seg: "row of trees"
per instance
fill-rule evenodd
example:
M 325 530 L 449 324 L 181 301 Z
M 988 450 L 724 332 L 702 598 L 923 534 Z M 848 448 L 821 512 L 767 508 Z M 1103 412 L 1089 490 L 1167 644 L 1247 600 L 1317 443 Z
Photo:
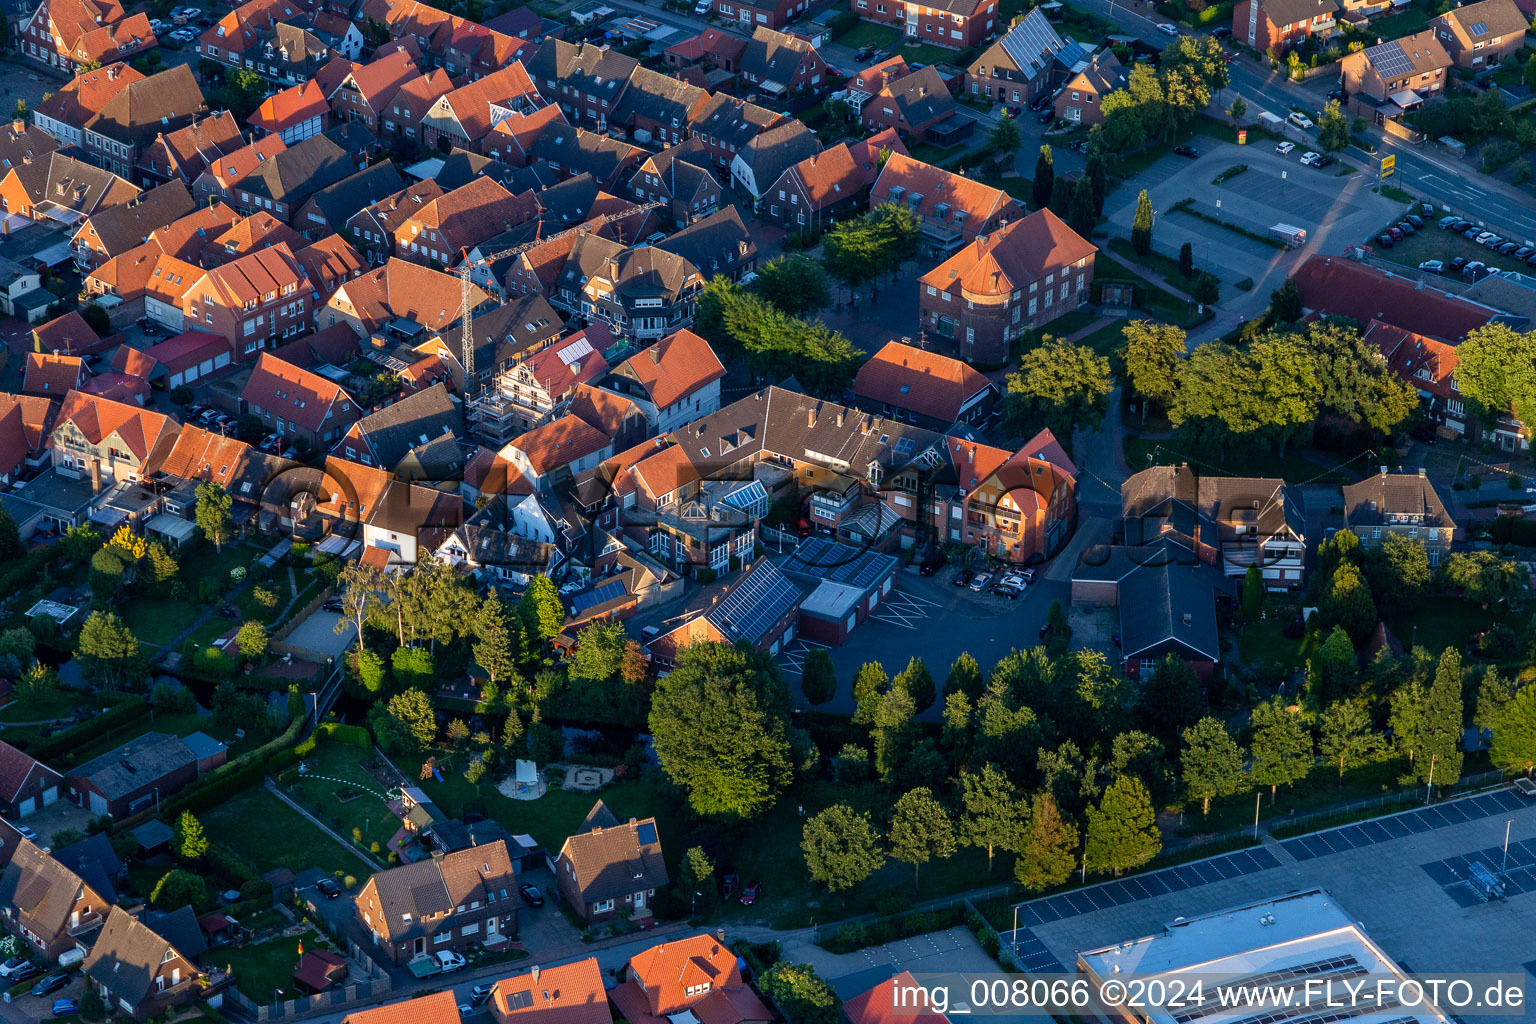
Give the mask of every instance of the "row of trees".
M 1309 439 L 1320 423 L 1332 421 L 1387 434 L 1405 422 L 1419 407 L 1414 388 L 1391 370 L 1355 327 L 1329 322 L 1310 325 L 1305 332 L 1281 328 L 1266 331 L 1243 346 L 1212 342 L 1185 355 L 1185 332 L 1171 325 L 1137 321 L 1126 325 L 1124 355 L 1127 379 L 1140 394 L 1164 407 L 1185 444 L 1211 451 L 1232 442 L 1264 444 L 1282 453 L 1288 442 Z
M 814 393 L 838 396 L 847 388 L 866 353 L 821 321 L 809 321 L 782 310 L 758 294 L 745 289 L 723 276 L 717 276 L 708 283 L 699 298 L 696 326 L 724 358 L 744 360 L 754 376 L 777 380 L 793 374 Z M 774 270 L 775 293 L 788 292 L 795 279 L 807 276 L 791 264 Z
M 1215 92 L 1225 88 L 1230 80 L 1220 43 L 1213 39 L 1184 36 L 1164 51 L 1159 68 L 1140 62 L 1131 67 L 1126 87 L 1110 93 L 1103 101 L 1104 122 L 1090 131 L 1089 150 L 1118 156 L 1173 137 L 1205 109 Z

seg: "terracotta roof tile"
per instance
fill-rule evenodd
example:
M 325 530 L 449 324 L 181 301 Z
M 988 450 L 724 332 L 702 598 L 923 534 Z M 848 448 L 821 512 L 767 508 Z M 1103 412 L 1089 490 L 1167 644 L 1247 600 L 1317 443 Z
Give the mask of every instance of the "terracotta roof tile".
M 505 446 L 523 453 L 535 474 L 542 475 L 599 451 L 610 444 L 611 438 L 574 415 L 567 414 L 523 434 Z
M 725 376 L 725 369 L 706 340 L 689 330 L 681 329 L 627 360 L 615 371 L 637 381 L 659 409 L 664 409 L 708 384 Z
M 266 352 L 261 352 L 241 395 L 242 400 L 255 407 L 278 413 L 308 430 L 318 430 L 334 406 L 344 402 L 350 404 L 350 397 L 343 389 L 321 376 L 288 364 Z
M 88 375 L 81 357 L 46 353 L 31 352 L 27 354 L 22 391 L 26 394 L 44 396 L 61 400 L 73 389 L 79 387 Z
M 342 1024 L 460 1024 L 461 1019 L 454 993 L 450 990 L 411 999 L 405 999 L 372 1009 L 353 1012 L 344 1017 Z
M 145 463 L 161 441 L 170 439 L 177 433 L 178 425 L 167 416 L 139 407 L 73 391 L 67 395 L 59 412 L 57 423 L 71 422 L 91 444 L 98 444 L 111 435 L 117 435 L 141 463 Z M 150 466 L 143 465 L 144 472 L 150 472 Z
M 1449 295 L 1433 287 L 1422 287 L 1416 278 L 1398 275 L 1352 260 L 1315 255 L 1307 259 L 1293 275 L 1304 307 L 1326 314 L 1349 317 L 1364 325 L 1376 319 L 1411 324 L 1416 332 L 1445 341 L 1458 342 L 1468 333 L 1488 323 L 1498 311 Z
M 858 370 L 854 383 L 854 391 L 860 398 L 911 411 L 940 420 L 955 422 L 967 401 L 991 384 L 985 376 L 964 362 L 896 341 L 890 341 Z
M 589 957 L 583 960 L 502 979 L 496 982 L 490 1005 L 492 1015 L 499 1024 L 522 1020 L 543 1021 L 555 1017 L 563 1024 L 613 1024 L 600 967 L 596 959 Z
M 194 424 L 182 424 L 174 446 L 161 468 L 168 475 L 190 481 L 212 480 L 227 488 L 231 486 L 243 461 L 251 450 L 249 445 L 237 439 L 212 432 Z
M 248 124 L 267 133 L 276 134 L 315 118 L 325 118 L 331 111 L 322 87 L 312 79 L 269 96 L 248 119 Z
M 921 278 L 921 285 L 942 290 L 962 290 L 970 294 L 993 295 L 1017 290 L 1084 259 L 1090 259 L 1099 250 L 1048 209 L 1042 209 L 1008 224 L 983 239 L 977 239 Z

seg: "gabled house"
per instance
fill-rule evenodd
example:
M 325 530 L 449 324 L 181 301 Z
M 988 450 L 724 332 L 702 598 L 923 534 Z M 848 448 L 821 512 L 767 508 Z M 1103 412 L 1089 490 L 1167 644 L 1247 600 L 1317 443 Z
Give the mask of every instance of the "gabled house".
M 651 246 L 627 248 L 596 233 L 578 234 L 558 278 L 557 294 L 551 297 L 552 304 L 591 319 L 603 320 L 618 337 L 640 340 L 658 338 L 692 324 L 696 297 L 703 287 L 704 277 L 687 260 Z
M 1044 10 L 1036 7 L 1018 20 L 968 66 L 964 86 L 965 94 L 1014 106 L 1029 106 L 1050 87 L 1058 59 L 1069 51 L 1068 45 L 1048 19 Z
M 600 799 L 583 821 L 577 832 L 564 841 L 554 864 L 555 879 L 565 900 L 589 925 L 625 916 L 634 922 L 652 916 L 649 909 L 657 889 L 664 889 L 669 882 L 655 818 L 633 819 L 621 823 Z
M 21 24 L 18 38 L 20 52 L 30 59 L 72 74 L 89 65 L 101 65 L 127 60 L 159 45 L 147 14 L 142 11 L 129 16 L 117 0 L 44 0 Z
M 980 424 L 988 418 L 995 404 L 997 385 L 965 362 L 894 340 L 887 343 L 861 366 L 853 381 L 853 392 L 861 409 L 931 429 L 946 430 L 959 423 Z
M 694 115 L 710 99 L 707 91 L 671 76 L 661 74 L 644 67 L 637 67 L 631 75 L 628 85 L 609 119 L 610 124 L 628 129 L 637 141 L 651 141 L 660 146 L 675 145 L 688 138 L 688 126 Z
M 189 65 L 178 65 L 148 77 L 126 82 L 108 100 L 99 112 L 81 125 L 82 147 L 90 159 L 99 166 L 125 177 L 133 174 L 141 152 L 167 129 L 178 129 L 192 123 L 207 113 L 207 104 Z
M 361 415 L 356 403 L 346 391 L 326 378 L 286 363 L 266 351 L 258 355 L 253 371 L 241 393 L 242 408 L 260 419 L 266 429 L 281 435 L 302 439 L 316 450 L 324 450 L 344 434 Z
M 818 89 L 826 78 L 826 63 L 808 39 L 760 25 L 755 27 L 739 62 L 739 77 L 757 92 L 777 98 L 806 89 Z
M 660 944 L 631 957 L 625 971 L 626 980 L 609 993 L 612 1001 L 628 1024 L 657 1024 L 684 1013 L 713 1024 L 757 1024 L 774 1019 L 772 1014 L 743 979 L 736 954 L 715 935 L 703 934 Z
M 473 315 L 472 332 L 475 348 L 474 366 L 479 389 L 491 387 L 497 378 L 518 362 L 554 342 L 563 332 L 564 322 L 544 298 L 538 295 L 513 296 L 507 301 Z M 428 333 L 428 340 L 414 349 L 422 357 L 435 357 L 446 367 L 453 385 L 463 393 L 465 372 L 463 322 L 459 321 Z
M 392 135 L 415 139 L 419 137 L 420 120 L 435 103 L 454 89 L 454 83 L 447 73 L 439 68 L 409 79 L 403 83 L 389 100 L 381 115 L 384 131 Z
M 613 454 L 613 443 L 611 438 L 579 417 L 567 413 L 524 433 L 507 443 L 498 454 L 516 467 L 520 474 L 536 483 L 542 483 L 560 470 L 573 477 L 591 469 Z
M 1510 54 L 1518 54 L 1523 49 L 1529 20 L 1513 0 L 1480 0 L 1474 3 L 1456 7 L 1437 16 L 1433 22 L 1435 34 L 1457 67 L 1477 69 L 1499 66 Z
M 1090 126 L 1103 123 L 1102 102 L 1108 95 L 1126 87 L 1130 72 L 1108 51 L 1101 51 L 1092 55 L 1085 66 L 1073 73 L 1058 92 L 1054 101 L 1057 120 Z
M 646 155 L 645 151 L 628 143 L 603 134 L 570 127 L 562 122 L 550 124 L 533 140 L 526 153 L 530 163 L 546 166 L 560 180 L 589 173 L 600 189 L 614 189 L 621 179 L 625 179 Z
M 655 244 L 657 248 L 681 257 L 709 279 L 722 275 L 735 281 L 756 268 L 758 253 L 757 246 L 735 206 L 731 205 L 691 224 Z
M 342 1018 L 342 1024 L 460 1024 L 461 1018 L 458 1008 L 458 1002 L 453 992 L 444 990 L 415 998 L 389 1003 L 370 1009 L 352 1012 Z
M 191 383 L 211 375 L 229 365 L 233 360 L 233 346 L 223 337 L 194 329 L 151 346 L 144 354 L 156 364 L 157 372 L 163 372 L 167 388 L 172 388 Z
M 355 244 L 370 265 L 381 265 L 394 254 L 395 229 L 423 205 L 444 194 L 445 190 L 433 179 L 428 178 L 400 189 L 365 205 L 346 219 L 345 228 L 355 240 Z
M 130 83 L 142 80 L 145 76 L 129 64 L 114 60 L 100 67 L 77 74 L 52 94 L 38 103 L 32 111 L 33 124 L 56 139 L 59 146 L 83 146 L 84 138 L 82 126 L 99 115 L 111 100 Z
M 690 330 L 682 329 L 667 336 L 615 367 L 604 386 L 635 401 L 645 411 L 655 433 L 664 434 L 718 410 L 720 406 L 720 382 L 726 374 L 723 365 L 705 340 Z
M 61 792 L 62 775 L 34 758 L 8 743 L 0 741 L 0 803 L 8 815 L 20 819 L 56 802 Z
M 528 113 L 544 104 L 523 64 L 514 64 L 451 91 L 437 99 L 423 114 L 420 120 L 422 143 L 436 147 L 443 138 L 451 145 L 481 153 L 483 141 L 497 121 L 514 114 Z
M 572 124 L 587 125 L 605 132 L 616 111 L 640 62 L 607 46 L 584 41 L 578 44 L 548 37 L 525 62 L 528 72 L 544 97 L 559 104 Z
M 0 909 L 7 929 L 50 963 L 55 963 L 60 955 L 72 949 L 85 949 L 84 935 L 100 927 L 110 909 L 109 900 L 31 841 L 24 839 L 18 842 L 10 861 L 0 875 Z
M 127 202 L 141 192 L 126 179 L 58 150 L 32 162 L 10 167 L 0 179 L 0 205 L 7 213 L 37 221 L 52 221 L 69 226 L 100 209 Z
M 77 479 L 90 479 L 94 491 L 113 483 L 142 480 L 157 470 L 174 445 L 178 424 L 167 416 L 135 405 L 113 401 L 73 390 L 65 397 L 49 440 L 53 465 L 62 475 Z
M 770 188 L 788 168 L 818 152 L 821 147 L 818 137 L 799 120 L 790 120 L 760 131 L 737 149 L 729 164 L 732 182 L 759 205 Z
M 225 200 L 246 214 L 261 209 L 290 224 L 297 209 L 316 192 L 349 176 L 357 169 L 347 158 L 343 149 L 324 135 L 303 140 L 261 161 L 227 190 Z
M 293 220 L 294 226 L 309 238 L 320 238 L 346 228 L 351 219 L 373 204 L 402 190 L 406 184 L 392 161 L 383 160 L 315 193 L 301 206 Z M 358 237 L 359 248 L 365 248 L 369 240 Z
M 183 951 L 148 925 L 118 906 L 113 906 L 81 969 L 90 987 L 94 988 L 115 1014 L 121 1013 L 137 1021 L 160 1015 L 170 1008 L 192 1002 L 201 992 L 200 981 L 205 977 L 194 961 L 196 953 Z
M 744 148 L 762 132 L 787 120 L 783 115 L 752 103 L 748 103 L 722 92 L 714 94 L 695 115 L 691 127 L 692 137 L 701 142 L 719 169 L 730 168 L 737 153 Z
M 403 332 L 411 325 L 410 334 L 415 337 L 448 331 L 462 319 L 464 308 L 461 282 L 457 277 L 400 259 L 390 258 L 384 265 L 341 286 L 329 298 L 320 314 L 326 327 L 345 322 L 362 339 L 389 324 Z M 479 287 L 471 286 L 468 311 L 473 312 L 490 298 Z
M 468 184 L 415 206 L 394 228 L 393 249 L 400 259 L 445 267 L 456 265 L 467 251 L 491 238 L 538 217 L 538 202 L 531 192 L 517 197 L 490 178 L 478 178 Z
M 244 360 L 270 344 L 305 332 L 313 322 L 312 282 L 285 242 L 266 248 L 259 248 L 224 265 L 208 271 L 187 289 L 181 303 L 187 322 L 228 339 Z
M 1233 8 L 1232 29 L 1234 38 L 1261 52 L 1277 51 L 1288 52 L 1312 37 L 1325 38 L 1334 32 L 1340 12 L 1339 0 L 1240 0 Z
M 364 64 L 352 66 L 339 84 L 327 97 L 333 117 L 340 121 L 358 120 L 374 133 L 380 132 L 389 103 L 406 83 L 420 76 L 420 67 L 405 52 L 397 51 Z
M 239 205 L 240 209 L 248 212 L 251 205 L 248 190 L 245 199 L 236 205 L 233 198 L 236 186 L 266 162 L 284 151 L 288 147 L 279 135 L 266 135 L 247 145 L 243 145 L 209 162 L 193 182 L 192 191 L 199 202 L 226 201 L 231 206 Z
M 922 326 L 942 339 L 952 339 L 962 358 L 983 364 L 1004 363 L 1015 338 L 1089 302 L 1097 248 L 1078 234 L 1047 208 L 1005 224 L 984 238 L 977 238 L 919 279 L 919 307 Z
M 572 963 L 544 968 L 535 966 L 527 972 L 498 980 L 495 984 L 488 1004 L 490 1013 L 497 1024 L 521 1024 L 526 1021 L 539 1021 L 558 1016 L 563 1024 L 613 1024 L 601 968 L 595 958 L 589 957 Z
M 0 483 L 14 484 L 27 466 L 40 466 L 46 464 L 45 446 L 53 407 L 51 399 L 15 395 L 0 392 Z
M 246 145 L 238 126 L 229 111 L 218 111 L 172 132 L 159 134 L 154 140 L 143 147 L 139 155 L 136 171 L 146 186 L 177 179 L 190 188 L 210 165 Z
M 1392 473 L 1384 466 L 1380 473 L 1343 488 L 1343 511 L 1344 527 L 1352 531 L 1366 548 L 1380 547 L 1386 534 L 1393 534 L 1422 544 L 1426 549 L 1430 566 L 1437 566 L 1446 559 L 1456 538 L 1457 525 L 1436 488 L 1422 469 L 1416 473 Z
M 463 417 L 443 384 L 437 384 L 375 411 L 355 422 L 334 448 L 333 453 L 364 464 L 394 471 L 411 450 L 442 436 L 456 436 Z
M 921 227 L 923 248 L 932 253 L 946 257 L 983 236 L 989 236 L 1008 223 L 1024 217 L 1024 209 L 1005 192 L 897 153 L 891 153 L 871 189 L 869 203 L 871 211 L 887 203 L 899 203 L 916 213 Z
M 681 227 L 714 213 L 719 207 L 722 193 L 721 185 L 710 169 L 710 158 L 695 138 L 648 156 L 639 164 L 629 182 L 629 192 L 637 202 L 664 201 L 669 217 L 676 226 Z
M 739 30 L 744 31 L 755 26 L 763 26 L 777 30 L 785 28 L 788 24 L 811 8 L 810 0 L 754 0 L 750 3 L 742 3 L 737 0 L 713 0 L 713 12 L 728 23 L 734 23 Z
M 1380 43 L 1346 55 L 1340 61 L 1342 86 L 1349 96 L 1349 110 L 1373 118 L 1378 123 L 1415 109 L 1444 91 L 1447 71 L 1455 65 L 1433 28 L 1395 40 Z
M 794 229 L 819 231 L 845 213 L 852 214 L 863 206 L 867 190 L 873 183 L 881 167 L 882 154 L 909 154 L 895 130 L 887 129 L 863 141 L 843 143 L 803 159 L 783 172 L 763 197 L 762 208 L 768 219 Z
M 26 356 L 21 389 L 22 394 L 62 401 L 69 392 L 83 387 L 90 376 L 82 357 L 42 352 L 28 352 Z
M 290 145 L 323 133 L 330 123 L 330 107 L 320 86 L 313 78 L 268 96 L 247 120 L 256 135 L 277 135 Z
M 505 842 L 499 841 L 377 872 L 364 885 L 355 899 L 357 917 L 381 958 L 397 966 L 404 964 L 417 955 L 462 949 L 474 943 L 493 949 L 517 938 L 517 879 Z M 347 1019 L 356 1022 L 365 1015 L 354 1014 Z M 453 993 L 445 993 L 451 1008 Z M 419 1010 L 410 1019 L 420 1022 Z
M 296 251 L 293 256 L 303 270 L 312 288 L 312 296 L 316 297 L 318 306 L 344 283 L 366 273 L 368 268 L 361 255 L 339 234 L 332 234 Z
M 126 202 L 97 210 L 82 222 L 71 238 L 70 247 L 74 251 L 77 268 L 83 273 L 98 267 L 109 259 L 145 243 L 154 231 L 194 212 L 194 202 L 185 185 L 179 181 L 172 181 L 143 192 Z
M 574 333 L 513 364 L 496 375 L 493 389 L 473 405 L 471 414 L 478 432 L 489 443 L 501 446 L 518 434 L 550 420 L 577 385 L 594 382 L 607 373 L 609 366 L 602 352 L 615 341 L 607 328 L 599 324 Z
M 61 144 L 53 135 L 35 125 L 23 121 L 13 120 L 8 128 L 0 129 L 0 169 L 34 162 L 57 150 Z
M 997 25 L 997 0 L 942 0 L 937 5 L 915 0 L 850 0 L 850 10 L 862 19 L 903 27 L 908 43 L 927 44 L 958 50 L 978 45 Z

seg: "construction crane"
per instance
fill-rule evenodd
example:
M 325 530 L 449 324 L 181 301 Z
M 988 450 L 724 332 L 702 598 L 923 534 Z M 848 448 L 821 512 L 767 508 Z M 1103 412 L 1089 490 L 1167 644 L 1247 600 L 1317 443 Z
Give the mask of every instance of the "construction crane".
M 491 264 L 573 234 L 594 229 L 666 205 L 659 200 L 636 205 L 626 210 L 602 216 L 544 238 L 536 238 L 529 242 L 502 250 L 472 261 L 468 260 L 449 272 L 461 277 L 461 312 L 462 316 L 461 339 L 466 401 L 473 399 L 476 382 L 474 344 L 470 299 L 472 283 L 471 278 L 475 269 L 481 267 L 489 268 Z

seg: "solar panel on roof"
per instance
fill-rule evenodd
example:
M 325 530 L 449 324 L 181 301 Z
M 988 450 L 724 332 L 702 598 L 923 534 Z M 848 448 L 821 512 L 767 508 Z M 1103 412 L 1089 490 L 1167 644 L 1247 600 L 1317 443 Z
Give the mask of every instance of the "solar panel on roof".
M 559 351 L 558 356 L 564 365 L 568 365 L 579 360 L 594 351 L 592 346 L 586 338 L 580 338 Z
M 1383 78 L 1394 78 L 1409 74 L 1413 71 L 1413 63 L 1399 43 L 1394 41 L 1370 48 L 1368 52 L 1372 63 Z
M 802 596 L 800 590 L 771 563 L 763 561 L 753 568 L 746 576 L 730 589 L 708 616 L 709 620 L 729 636 L 754 641 L 761 639 L 771 625 L 793 606 Z
M 638 842 L 643 845 L 651 845 L 657 843 L 657 833 L 655 824 L 649 822 L 639 824 L 636 831 Z
M 1486 23 L 1479 22 L 1473 24 L 1469 30 L 1471 34 L 1476 35 L 1486 34 L 1488 30 Z
M 520 1009 L 530 1007 L 533 1003 L 531 992 L 525 991 L 516 991 L 508 994 L 507 999 L 508 1004 L 511 1009 Z
M 624 583 L 620 580 L 614 579 L 605 582 L 592 590 L 575 595 L 571 600 L 571 609 L 573 614 L 580 613 L 588 609 L 618 598 L 624 594 Z

